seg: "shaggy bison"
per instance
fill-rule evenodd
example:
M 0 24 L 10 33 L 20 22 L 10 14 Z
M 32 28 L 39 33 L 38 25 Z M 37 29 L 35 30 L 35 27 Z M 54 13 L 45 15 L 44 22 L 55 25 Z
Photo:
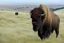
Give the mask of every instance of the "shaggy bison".
M 45 39 L 50 37 L 49 36 L 51 35 L 51 32 L 52 34 L 55 29 L 56 35 L 57 38 L 59 34 L 59 28 L 60 18 L 51 10 L 46 6 L 41 4 L 38 8 L 33 8 L 35 9 L 31 10 L 30 15 L 32 19 L 33 30 L 36 31 L 38 31 L 38 35 L 41 39 Z

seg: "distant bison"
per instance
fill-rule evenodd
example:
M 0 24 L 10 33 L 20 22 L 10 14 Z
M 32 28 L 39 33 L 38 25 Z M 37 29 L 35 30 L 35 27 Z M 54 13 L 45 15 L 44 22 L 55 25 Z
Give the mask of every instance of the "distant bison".
M 15 12 L 15 15 L 18 15 L 18 12 Z
M 38 35 L 41 39 L 45 39 L 50 37 L 49 36 L 51 35 L 51 32 L 52 34 L 55 29 L 56 35 L 57 38 L 59 34 L 59 28 L 60 18 L 52 11 L 46 6 L 44 5 L 40 5 L 40 7 L 36 8 L 34 8 L 34 9 L 30 11 L 30 15 L 32 19 L 33 30 L 36 31 L 38 31 Z

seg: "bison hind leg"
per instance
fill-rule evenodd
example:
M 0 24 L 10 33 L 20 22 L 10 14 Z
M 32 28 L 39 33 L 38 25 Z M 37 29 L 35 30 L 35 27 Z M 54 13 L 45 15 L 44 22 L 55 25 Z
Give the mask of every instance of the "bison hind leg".
M 57 38 L 59 34 L 59 30 L 55 29 L 56 34 L 56 38 Z
M 59 33 L 59 27 L 60 26 L 56 27 L 55 31 L 56 35 L 56 39 L 58 37 Z

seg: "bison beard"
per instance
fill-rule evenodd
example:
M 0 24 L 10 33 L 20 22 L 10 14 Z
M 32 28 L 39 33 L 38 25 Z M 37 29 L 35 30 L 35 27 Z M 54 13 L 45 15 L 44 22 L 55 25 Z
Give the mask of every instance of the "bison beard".
M 58 37 L 59 34 L 59 23 L 60 23 L 60 18 L 57 15 L 53 13 L 53 11 L 50 10 L 49 8 L 43 5 L 40 7 L 43 8 L 43 9 L 40 9 L 40 8 L 35 8 L 31 11 L 31 18 L 32 18 L 33 29 L 34 31 L 38 31 L 38 35 L 41 39 L 46 39 L 46 38 L 49 38 L 52 32 L 53 33 L 54 29 L 56 33 L 56 37 Z M 41 14 L 43 14 L 44 13 L 44 15 L 42 17 Z M 44 20 L 44 19 L 46 19 Z M 43 6 L 43 7 L 42 7 Z M 43 10 L 44 9 L 44 10 Z M 43 21 L 44 21 L 44 22 Z
M 50 25 L 44 24 L 43 28 L 41 29 L 43 30 L 39 29 L 38 30 L 38 36 L 42 39 L 50 38 L 49 37 L 51 33 L 51 30 Z

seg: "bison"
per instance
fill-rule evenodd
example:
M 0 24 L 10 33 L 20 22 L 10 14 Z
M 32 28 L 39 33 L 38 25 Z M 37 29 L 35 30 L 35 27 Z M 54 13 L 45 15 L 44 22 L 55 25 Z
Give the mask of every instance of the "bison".
M 59 29 L 60 19 L 58 15 L 57 15 L 51 10 L 46 6 L 41 4 L 38 8 L 34 8 L 34 9 L 30 11 L 30 15 L 32 19 L 33 30 L 36 31 L 38 31 L 38 35 L 41 39 L 45 39 L 50 37 L 49 36 L 51 35 L 51 32 L 52 34 L 55 29 L 56 35 L 57 38 L 59 34 Z

